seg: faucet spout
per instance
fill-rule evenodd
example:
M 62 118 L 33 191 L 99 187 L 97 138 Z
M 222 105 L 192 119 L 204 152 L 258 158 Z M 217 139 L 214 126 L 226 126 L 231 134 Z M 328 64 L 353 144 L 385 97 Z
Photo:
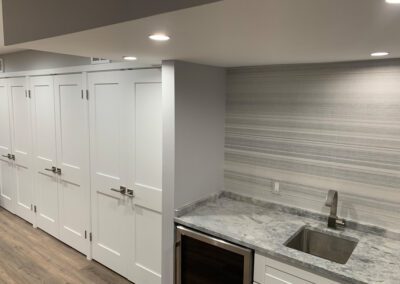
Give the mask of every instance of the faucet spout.
M 329 190 L 327 196 L 325 204 L 328 207 L 330 207 L 330 214 L 328 218 L 328 227 L 331 228 L 344 227 L 345 225 L 345 220 L 343 219 L 338 218 L 337 214 L 338 198 L 338 192 L 335 190 Z
M 330 216 L 336 217 L 337 215 L 338 194 L 338 192 L 334 190 L 329 190 L 327 195 L 325 205 L 328 207 L 330 207 Z

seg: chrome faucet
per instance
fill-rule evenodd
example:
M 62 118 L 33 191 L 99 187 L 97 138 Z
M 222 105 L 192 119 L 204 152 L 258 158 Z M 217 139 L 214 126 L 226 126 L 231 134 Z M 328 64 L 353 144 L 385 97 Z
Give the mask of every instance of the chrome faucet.
M 338 192 L 335 190 L 329 190 L 327 196 L 325 204 L 328 207 L 330 207 L 330 214 L 328 218 L 328 226 L 329 228 L 333 228 L 335 229 L 339 227 L 344 228 L 346 223 L 344 219 L 338 218 L 337 214 L 338 196 Z

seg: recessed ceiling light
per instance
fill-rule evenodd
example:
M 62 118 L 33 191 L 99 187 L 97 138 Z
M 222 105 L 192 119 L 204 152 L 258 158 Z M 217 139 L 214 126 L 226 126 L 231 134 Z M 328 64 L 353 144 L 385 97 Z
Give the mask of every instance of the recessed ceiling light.
M 123 59 L 128 61 L 132 61 L 137 60 L 137 58 L 133 56 L 124 56 Z
M 156 41 L 167 41 L 171 38 L 170 37 L 164 34 L 153 34 L 149 36 L 150 39 Z
M 386 56 L 390 54 L 387 52 L 374 52 L 370 54 L 371 56 L 376 57 Z
M 400 0 L 386 0 L 386 3 L 393 4 L 400 4 Z

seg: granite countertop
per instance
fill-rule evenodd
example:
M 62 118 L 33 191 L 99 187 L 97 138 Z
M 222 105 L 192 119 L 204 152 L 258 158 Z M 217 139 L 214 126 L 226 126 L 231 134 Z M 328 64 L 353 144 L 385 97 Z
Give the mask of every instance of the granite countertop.
M 233 194 L 224 194 L 201 202 L 195 206 L 191 206 L 182 211 L 180 216 L 175 218 L 176 223 L 183 225 L 252 249 L 257 253 L 295 266 L 342 283 L 381 283 L 400 284 L 400 241 L 397 234 L 393 234 L 389 237 L 383 236 L 382 230 L 374 230 L 368 233 L 348 228 L 342 231 L 334 230 L 326 228 L 326 223 L 314 217 L 312 212 L 308 217 L 302 209 L 302 214 L 296 214 L 294 208 L 288 209 L 283 206 L 259 202 L 254 202 L 249 198 L 241 198 Z M 286 247 L 283 244 L 304 225 L 336 235 L 341 235 L 359 240 L 358 244 L 346 264 L 339 264 Z

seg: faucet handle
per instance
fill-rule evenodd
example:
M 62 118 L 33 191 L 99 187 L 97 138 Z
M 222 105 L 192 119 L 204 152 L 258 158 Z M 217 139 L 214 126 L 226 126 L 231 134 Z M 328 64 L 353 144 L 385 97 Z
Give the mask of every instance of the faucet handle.
M 345 228 L 346 224 L 346 220 L 345 219 L 337 218 L 336 221 L 336 227 L 339 228 Z

